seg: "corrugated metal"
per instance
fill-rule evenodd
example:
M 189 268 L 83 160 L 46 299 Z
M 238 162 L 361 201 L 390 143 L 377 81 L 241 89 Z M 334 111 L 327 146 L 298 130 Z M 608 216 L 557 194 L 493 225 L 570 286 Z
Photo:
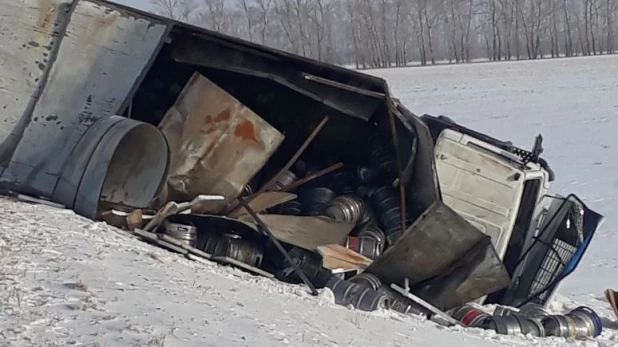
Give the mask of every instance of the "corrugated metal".
M 70 20 L 65 30 L 56 56 L 50 70 L 48 79 L 34 108 L 31 118 L 15 151 L 8 169 L 4 172 L 4 180 L 36 191 L 40 194 L 49 195 L 53 190 L 58 178 L 77 142 L 91 124 L 101 117 L 113 115 L 119 112 L 125 100 L 157 49 L 166 32 L 167 26 L 161 22 L 120 11 L 111 6 L 80 0 L 72 9 Z
M 3 0 L 0 9 L 0 143 L 4 142 L 27 109 L 29 104 L 33 102 L 37 86 L 41 83 L 44 70 L 57 35 L 54 34 L 58 20 L 67 14 L 62 9 L 70 7 L 70 1 L 54 0 Z

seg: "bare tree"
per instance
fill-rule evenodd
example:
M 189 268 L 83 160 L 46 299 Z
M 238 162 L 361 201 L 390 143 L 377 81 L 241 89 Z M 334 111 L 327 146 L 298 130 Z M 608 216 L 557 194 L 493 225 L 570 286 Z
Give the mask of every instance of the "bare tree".
M 359 14 L 358 5 L 357 1 L 353 0 L 345 0 L 345 7 L 347 15 L 347 25 L 351 34 L 354 52 L 354 61 L 357 69 L 360 68 L 367 68 L 367 62 L 361 42 L 361 22 Z
M 600 6 L 602 7 L 602 13 L 604 14 L 602 17 L 602 24 L 605 36 L 603 39 L 606 47 L 606 51 L 608 54 L 612 54 L 612 48 L 610 47 L 612 43 L 611 37 L 611 33 L 613 28 L 611 9 L 613 0 L 604 0 Z
M 549 29 L 550 33 L 551 49 L 550 48 L 552 58 L 559 57 L 560 55 L 560 51 L 558 37 L 558 32 L 557 19 L 558 13 L 556 4 L 556 0 L 549 0 L 550 4 L 550 14 L 549 12 L 550 22 Z
M 275 0 L 273 3 L 276 17 L 283 32 L 287 40 L 289 47 L 288 49 L 297 54 L 307 55 L 306 46 L 305 46 L 302 33 L 302 26 L 296 20 L 296 12 L 294 0 Z
M 253 21 L 254 14 L 254 10 L 251 6 L 249 2 L 249 0 L 236 0 L 238 5 L 241 9 L 245 18 L 247 27 L 247 36 L 249 40 L 249 41 L 253 41 L 253 37 L 254 19 Z
M 403 0 L 394 0 L 394 39 L 395 61 L 395 66 L 403 66 L 407 65 L 407 55 L 406 53 L 407 41 L 405 38 L 406 34 L 405 27 L 402 22 L 405 20 L 405 14 L 409 11 L 407 8 L 407 1 Z
M 392 66 L 406 66 L 410 62 L 418 62 L 422 65 L 436 64 L 440 61 L 461 63 L 480 58 L 489 60 L 532 59 L 544 58 L 548 54 L 553 57 L 616 53 L 618 22 L 618 0 L 151 0 L 156 13 L 178 20 L 193 23 L 209 29 L 233 35 L 315 59 L 341 64 L 353 63 L 357 68 L 384 68 Z
M 268 32 L 270 25 L 270 18 L 272 7 L 273 0 L 255 0 L 257 5 L 254 11 L 256 11 L 258 26 L 259 26 L 260 40 L 261 45 L 267 43 Z
M 563 0 L 562 8 L 564 16 L 563 18 L 565 27 L 564 34 L 564 39 L 565 45 L 564 52 L 567 57 L 571 57 L 576 54 L 575 49 L 573 42 L 573 36 L 571 26 L 571 11 L 570 4 L 567 0 Z
M 427 65 L 427 57 L 425 39 L 425 28 L 423 12 L 422 0 L 415 0 L 409 14 L 409 21 L 412 31 L 416 34 L 417 42 L 417 46 L 419 50 L 419 57 L 421 65 Z
M 155 13 L 159 14 L 166 17 L 176 20 L 184 22 L 190 22 L 194 21 L 194 14 L 198 7 L 197 3 L 193 0 L 153 0 L 153 5 Z
M 226 15 L 225 0 L 201 0 L 205 3 L 202 11 L 200 11 L 198 15 L 200 20 L 200 24 L 209 29 L 219 32 L 226 32 L 229 28 L 227 21 L 226 22 L 227 16 Z
M 424 17 L 424 22 L 427 29 L 427 41 L 429 48 L 429 52 L 432 65 L 435 65 L 436 61 L 435 55 L 434 44 L 433 28 L 438 24 L 440 18 L 439 14 L 442 13 L 440 7 L 441 3 L 439 1 L 421 0 L 422 6 L 422 14 Z

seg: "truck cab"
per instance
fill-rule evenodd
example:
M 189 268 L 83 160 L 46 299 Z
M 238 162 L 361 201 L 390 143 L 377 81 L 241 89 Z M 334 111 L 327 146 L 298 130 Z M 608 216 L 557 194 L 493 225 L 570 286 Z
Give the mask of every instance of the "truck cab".
M 575 269 L 603 217 L 586 207 L 580 199 L 573 195 L 566 197 L 548 195 L 554 175 L 547 162 L 540 157 L 542 150 L 542 136 L 538 137 L 531 152 L 515 147 L 510 143 L 498 140 L 459 125 L 448 118 L 424 115 L 422 119 L 428 125 L 435 143 L 435 158 L 439 187 L 444 203 L 479 230 L 490 237 L 497 253 L 511 277 L 510 287 L 480 300 L 481 303 L 496 303 L 515 306 L 519 306 L 531 301 L 544 305 L 548 304 L 561 281 Z

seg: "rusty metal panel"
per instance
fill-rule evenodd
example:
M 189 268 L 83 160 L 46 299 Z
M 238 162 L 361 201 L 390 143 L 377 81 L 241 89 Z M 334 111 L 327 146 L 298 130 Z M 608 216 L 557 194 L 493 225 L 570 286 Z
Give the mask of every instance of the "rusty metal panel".
M 41 82 L 44 69 L 49 58 L 50 52 L 56 40 L 55 30 L 58 23 L 66 14 L 65 8 L 70 7 L 70 0 L 3 0 L 0 9 L 0 143 L 4 142 L 34 99 L 37 87 Z
M 56 57 L 49 58 L 52 65 L 28 124 L 14 153 L 9 167 L 4 173 L 4 180 L 45 195 L 51 194 L 60 174 L 76 144 L 88 127 L 98 119 L 118 113 L 125 99 L 159 47 L 168 27 L 161 22 L 117 9 L 111 5 L 104 5 L 88 1 L 78 1 L 72 8 L 70 20 L 60 33 L 62 39 Z
M 170 144 L 171 158 L 170 169 L 167 182 L 168 195 L 163 199 L 180 201 L 189 200 L 200 194 L 218 194 L 224 196 L 226 200 L 214 202 L 203 212 L 218 213 L 230 202 L 238 197 L 251 178 L 262 168 L 284 139 L 282 134 L 252 111 L 208 79 L 196 72 L 189 81 L 179 96 L 175 104 L 168 112 L 159 126 Z
M 509 274 L 492 244 L 490 238 L 485 238 L 448 269 L 438 276 L 432 279 L 419 288 L 415 290 L 415 294 L 427 301 L 441 310 L 446 311 L 466 304 L 507 287 L 510 282 Z
M 366 271 L 375 275 L 384 283 L 402 283 L 407 278 L 412 286 L 440 275 L 456 262 L 461 259 L 487 236 L 471 225 L 443 202 L 436 201 L 412 224 L 398 240 L 369 266 Z

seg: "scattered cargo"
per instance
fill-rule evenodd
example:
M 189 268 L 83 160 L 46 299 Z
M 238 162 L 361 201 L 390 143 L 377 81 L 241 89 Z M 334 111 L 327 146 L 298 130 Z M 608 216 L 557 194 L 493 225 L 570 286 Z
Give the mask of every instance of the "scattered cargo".
M 424 317 L 444 324 L 495 330 L 498 334 L 526 334 L 580 339 L 599 336 L 603 323 L 595 312 L 583 306 L 564 315 L 550 315 L 547 309 L 562 280 L 574 271 L 604 218 L 574 196 L 548 196 L 554 173 L 542 156 L 542 138 L 540 134 L 529 151 L 467 128 L 446 117 L 416 116 L 391 96 L 383 79 L 306 59 L 99 0 L 65 0 L 52 11 L 60 29 L 69 27 L 83 44 L 80 69 L 74 71 L 75 60 L 65 32 L 40 38 L 52 47 L 41 71 L 22 71 L 26 76 L 35 76 L 32 105 L 23 105 L 23 114 L 0 147 L 1 189 L 28 201 L 69 208 L 86 217 L 106 221 L 143 239 L 196 261 L 213 261 L 276 280 L 303 284 L 314 294 L 326 287 L 334 293 L 336 303 L 364 311 L 387 310 Z M 97 40 L 79 39 L 84 18 L 90 19 Z M 38 58 L 23 50 L 14 50 L 10 59 L 28 62 Z M 492 316 L 476 306 L 487 304 L 501 305 Z M 15 32 L 34 30 L 36 23 L 27 22 Z M 59 122 L 48 122 L 43 115 L 62 114 Z M 112 47 L 113 54 L 99 55 L 101 46 Z M 75 1 L 72 11 L 59 11 Z M 25 42 L 29 35 L 14 38 Z M 23 16 L 33 22 L 38 16 Z
M 585 307 L 579 307 L 564 315 L 553 315 L 543 306 L 536 304 L 527 304 L 518 311 L 504 307 L 498 307 L 492 316 L 479 308 L 467 305 L 451 311 L 452 317 L 468 327 L 492 330 L 499 334 L 506 335 L 520 334 L 541 337 L 551 336 L 578 339 L 585 339 L 599 336 L 603 328 L 602 320 L 592 309 Z

